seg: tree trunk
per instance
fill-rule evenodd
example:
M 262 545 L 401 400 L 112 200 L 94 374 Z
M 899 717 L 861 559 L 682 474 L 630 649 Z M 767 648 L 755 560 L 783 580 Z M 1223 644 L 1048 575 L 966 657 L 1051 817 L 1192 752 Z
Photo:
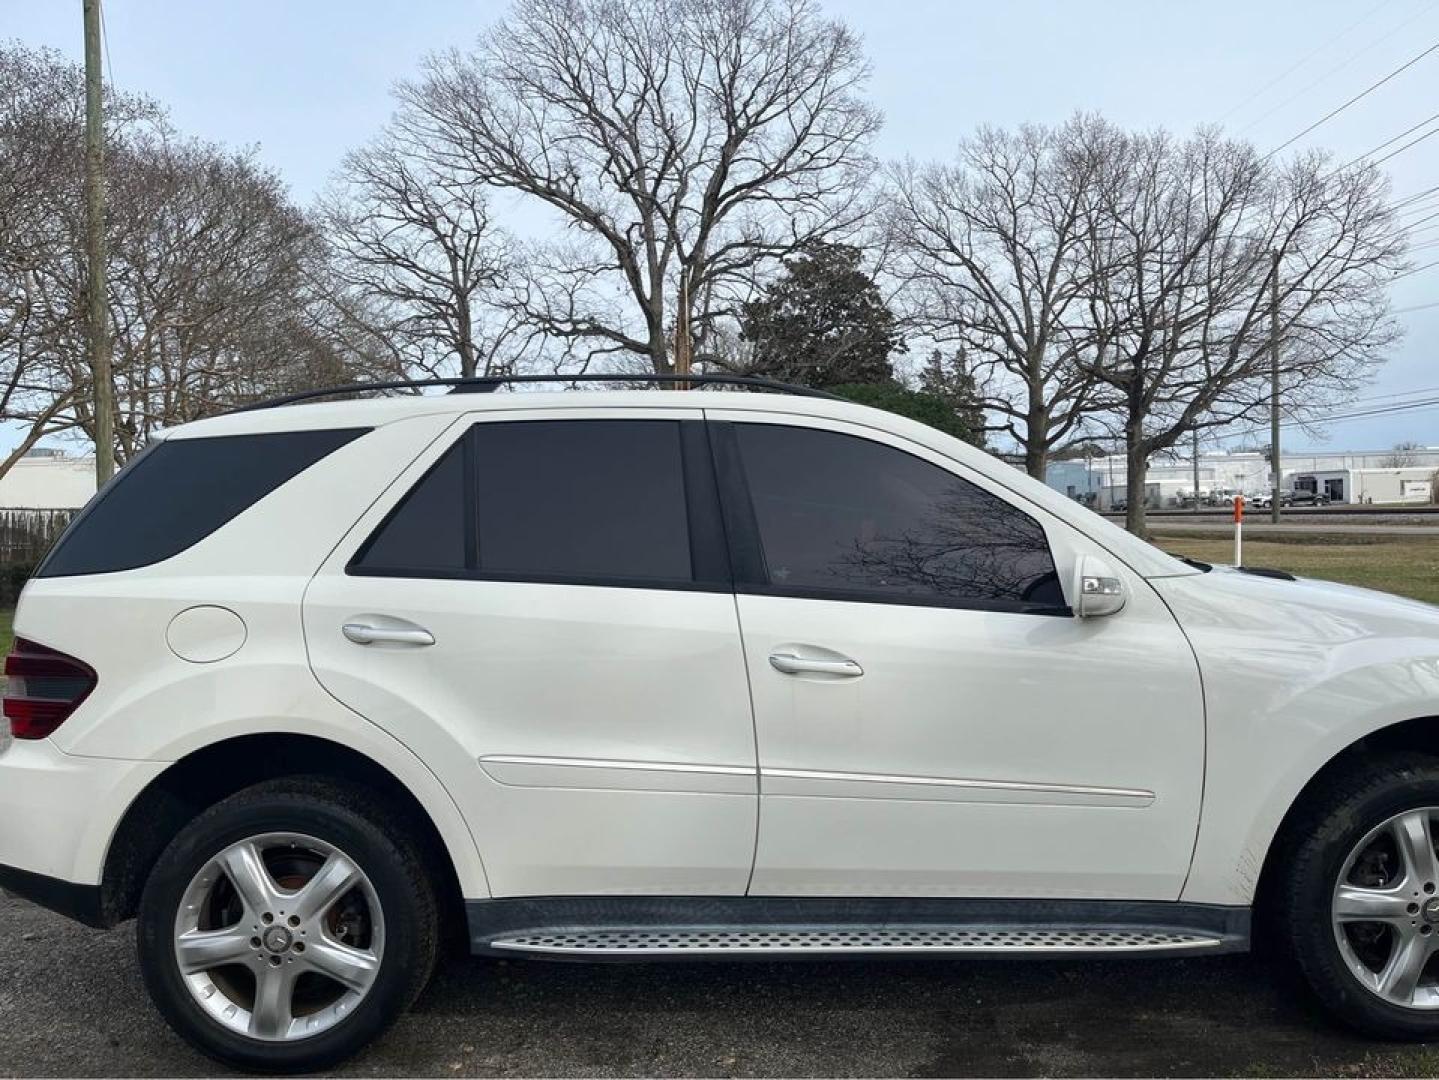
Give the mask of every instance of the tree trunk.
M 462 378 L 471 378 L 477 375 L 477 354 L 472 335 L 472 327 L 470 306 L 467 299 L 462 296 L 459 301 L 459 314 L 460 334 L 457 344 Z
M 1148 539 L 1145 497 L 1146 493 L 1147 459 L 1142 447 L 1131 437 L 1126 443 L 1126 527 L 1133 535 Z
M 1047 441 L 1048 429 L 1048 414 L 1041 408 L 1031 408 L 1026 418 L 1025 431 L 1025 468 L 1028 475 L 1042 482 L 1046 479 L 1049 446 Z
M 1025 468 L 1028 475 L 1043 482 L 1046 476 L 1048 455 L 1044 446 L 1031 443 L 1025 446 Z

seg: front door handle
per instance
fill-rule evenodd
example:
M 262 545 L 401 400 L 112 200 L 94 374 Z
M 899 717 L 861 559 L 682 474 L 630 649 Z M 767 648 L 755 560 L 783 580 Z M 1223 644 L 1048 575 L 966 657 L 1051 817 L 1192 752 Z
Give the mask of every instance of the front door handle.
M 769 663 L 776 670 L 786 674 L 817 673 L 846 677 L 855 677 L 863 675 L 863 669 L 858 663 L 847 658 L 828 658 L 824 659 L 804 657 L 785 652 L 777 652 L 769 656 Z
M 342 634 L 352 642 L 363 645 L 384 643 L 417 646 L 429 646 L 435 644 L 435 638 L 428 630 L 412 624 L 405 626 L 380 626 L 362 622 L 349 622 L 342 626 Z

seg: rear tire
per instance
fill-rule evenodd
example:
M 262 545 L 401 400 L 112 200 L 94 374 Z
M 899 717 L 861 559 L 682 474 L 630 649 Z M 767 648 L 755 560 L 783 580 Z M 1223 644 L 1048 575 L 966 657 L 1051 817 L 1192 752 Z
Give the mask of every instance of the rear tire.
M 1439 1039 L 1439 856 L 1434 849 L 1439 832 L 1439 760 L 1416 754 L 1394 754 L 1365 760 L 1329 778 L 1311 796 L 1279 842 L 1288 845 L 1269 915 L 1306 980 L 1326 1009 L 1346 1024 L 1370 1036 L 1417 1041 Z
M 439 927 L 435 891 L 420 851 L 395 823 L 405 819 L 372 790 L 320 777 L 296 777 L 266 782 L 244 790 L 212 806 L 179 832 L 152 868 L 141 899 L 137 925 L 139 960 L 146 987 L 165 1020 L 196 1049 L 227 1065 L 258 1072 L 285 1073 L 326 1069 L 355 1054 L 392 1024 L 413 1003 L 433 971 Z

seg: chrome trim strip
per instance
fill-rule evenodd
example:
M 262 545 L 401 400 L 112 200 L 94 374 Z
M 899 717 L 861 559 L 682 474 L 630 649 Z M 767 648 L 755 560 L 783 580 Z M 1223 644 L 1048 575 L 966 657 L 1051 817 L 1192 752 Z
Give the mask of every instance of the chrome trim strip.
M 757 772 L 751 767 L 699 764 L 612 760 L 521 755 L 486 755 L 479 758 L 481 764 L 505 764 L 627 770 L 717 775 L 752 776 Z
M 481 766 L 500 765 L 616 770 L 634 772 L 767 778 L 836 783 L 879 784 L 964 791 L 1061 796 L 1121 800 L 1128 806 L 1138 802 L 1151 803 L 1155 798 L 1154 791 L 1079 785 L 882 774 L 855 773 L 812 770 L 768 768 L 757 770 L 751 767 L 727 765 L 501 754 L 481 756 L 478 760 Z
M 1152 801 L 1156 794 L 1149 790 L 1058 784 L 915 776 L 766 768 L 761 770 L 761 779 L 768 777 L 805 780 L 924 786 L 1044 794 L 1088 796 Z

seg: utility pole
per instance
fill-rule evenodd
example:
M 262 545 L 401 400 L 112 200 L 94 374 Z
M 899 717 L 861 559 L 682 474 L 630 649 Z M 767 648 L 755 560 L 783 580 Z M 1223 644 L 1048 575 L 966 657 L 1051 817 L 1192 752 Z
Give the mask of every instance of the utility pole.
M 1196 425 L 1192 433 L 1193 475 L 1193 509 L 1195 513 L 1199 513 L 1200 505 L 1199 492 L 1200 478 L 1199 433 Z
M 674 375 L 687 375 L 692 373 L 692 344 L 690 322 L 689 284 L 687 268 L 681 267 L 678 285 L 678 308 L 675 327 L 673 358 Z M 673 390 L 682 390 L 691 389 L 690 384 L 683 382 L 676 382 L 670 385 Z
M 1274 249 L 1271 258 L 1270 291 L 1271 428 L 1271 443 L 1270 454 L 1272 479 L 1271 502 L 1271 521 L 1276 524 L 1281 520 L 1280 428 L 1279 398 L 1280 394 L 1279 297 L 1279 281 L 1280 253 Z
M 95 467 L 97 487 L 103 487 L 114 474 L 113 399 L 114 391 L 107 317 L 107 301 L 104 187 L 100 0 L 83 0 L 86 95 L 85 183 L 87 226 L 88 298 L 88 341 L 93 398 L 92 402 L 95 431 Z

